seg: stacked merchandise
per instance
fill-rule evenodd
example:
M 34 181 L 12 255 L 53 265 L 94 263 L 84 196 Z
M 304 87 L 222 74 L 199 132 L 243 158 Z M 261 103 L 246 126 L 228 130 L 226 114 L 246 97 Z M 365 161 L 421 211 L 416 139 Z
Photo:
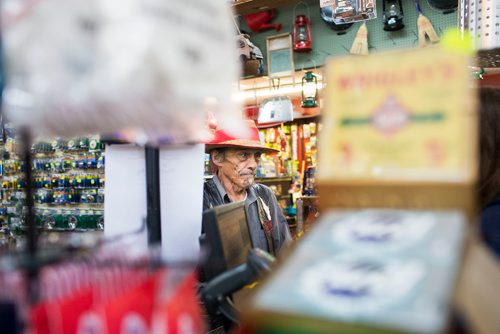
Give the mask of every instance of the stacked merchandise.
M 286 178 L 291 179 L 290 188 L 288 192 L 292 194 L 292 202 L 281 205 L 285 211 L 286 216 L 296 217 L 295 221 L 297 225 L 293 224 L 295 234 L 300 234 L 301 228 L 297 229 L 298 224 L 302 225 L 302 220 L 308 225 L 315 221 L 318 215 L 317 202 L 317 195 L 315 182 L 315 178 L 317 159 L 317 137 L 320 131 L 320 123 L 316 121 L 311 121 L 307 122 L 301 122 L 287 123 L 274 127 L 264 128 L 260 129 L 260 134 L 267 146 L 280 150 L 280 154 L 273 156 L 263 156 L 256 175 L 265 178 Z
M 297 246 L 294 251 L 255 295 L 248 313 L 247 333 L 286 332 L 292 328 L 295 333 L 368 332 L 372 333 L 401 332 L 436 333 L 443 332 L 447 324 L 448 308 L 455 280 L 465 234 L 466 218 L 458 211 L 375 209 L 346 211 L 328 211 L 322 215 L 316 226 Z
M 55 139 L 51 141 L 41 140 L 32 145 L 31 151 L 33 155 L 32 168 L 36 223 L 38 227 L 49 230 L 102 230 L 104 214 L 104 188 L 105 184 L 104 171 L 105 157 L 103 147 L 98 136 L 74 138 L 70 140 Z M 5 143 L 3 158 L 0 162 L 1 187 L 0 194 L 1 202 L 0 209 L 3 232 L 19 231 L 25 228 L 23 219 L 26 211 L 25 205 L 26 201 L 24 190 L 26 186 L 24 161 L 19 157 L 19 143 L 14 129 L 8 129 Z
M 301 189 L 302 181 L 302 177 L 307 171 L 316 166 L 317 156 L 317 139 L 319 123 L 313 121 L 308 123 L 298 124 L 283 124 L 279 126 L 260 129 L 260 134 L 267 146 L 277 149 L 281 151 L 277 156 L 263 156 L 261 164 L 257 173 L 258 177 L 294 177 L 294 186 L 297 191 Z

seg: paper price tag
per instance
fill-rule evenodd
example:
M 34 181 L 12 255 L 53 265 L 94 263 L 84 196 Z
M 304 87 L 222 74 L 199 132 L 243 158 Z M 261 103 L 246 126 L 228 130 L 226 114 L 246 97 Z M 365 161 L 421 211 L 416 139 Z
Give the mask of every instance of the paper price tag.
M 334 0 L 320 0 L 320 8 L 328 7 L 329 6 L 333 6 L 334 4 Z

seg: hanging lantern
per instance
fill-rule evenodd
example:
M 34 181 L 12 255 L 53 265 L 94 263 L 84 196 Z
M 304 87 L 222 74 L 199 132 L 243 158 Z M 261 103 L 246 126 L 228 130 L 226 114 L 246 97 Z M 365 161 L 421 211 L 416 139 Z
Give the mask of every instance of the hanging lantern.
M 294 51 L 299 52 L 307 52 L 311 51 L 311 40 L 312 42 L 311 36 L 310 21 L 306 15 L 297 15 L 295 19 L 293 35 Z
M 403 9 L 401 0 L 383 0 L 383 20 L 384 26 L 383 30 L 388 31 L 395 31 L 404 28 L 403 17 L 404 17 L 403 13 Z
M 304 108 L 314 108 L 318 106 L 317 99 L 318 93 L 317 80 L 317 76 L 312 73 L 311 71 L 307 71 L 302 78 L 302 102 L 301 106 Z

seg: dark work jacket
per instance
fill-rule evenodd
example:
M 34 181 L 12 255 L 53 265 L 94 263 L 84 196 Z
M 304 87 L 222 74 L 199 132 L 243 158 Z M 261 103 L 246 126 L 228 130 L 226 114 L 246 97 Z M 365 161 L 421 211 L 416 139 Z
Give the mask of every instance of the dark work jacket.
M 500 256 L 500 196 L 489 203 L 481 212 L 481 221 L 480 225 L 482 238 L 488 246 L 499 258 Z
M 255 184 L 247 190 L 247 197 L 245 201 L 245 206 L 250 233 L 253 247 L 259 248 L 276 255 L 284 244 L 291 242 L 292 238 L 288 226 L 288 224 L 278 203 L 276 197 L 270 188 L 261 184 Z M 204 185 L 203 211 L 229 202 L 224 200 L 213 179 L 206 181 Z M 258 198 L 259 196 L 269 209 L 272 223 L 272 240 L 274 252 L 270 251 L 262 225 L 259 217 Z
M 261 184 L 254 184 L 251 188 L 247 190 L 247 197 L 245 200 L 245 207 L 252 246 L 276 255 L 279 250 L 287 243 L 291 242 L 291 237 L 287 222 L 274 194 L 270 188 Z M 203 211 L 221 205 L 226 204 L 230 202 L 228 196 L 225 201 L 214 180 L 218 176 L 214 176 L 214 178 L 206 181 L 204 184 L 203 205 Z M 269 208 L 272 224 L 272 229 L 271 231 L 273 252 L 270 252 L 267 239 L 262 226 L 259 213 L 258 197 L 260 197 L 265 205 Z M 216 328 L 222 324 L 227 324 L 228 320 L 221 316 L 216 316 L 210 319 L 210 324 L 211 328 Z M 199 271 L 199 278 L 202 283 L 206 278 L 203 270 L 200 266 Z M 203 232 L 200 240 L 203 240 Z M 222 191 L 224 191 L 222 187 L 219 182 Z

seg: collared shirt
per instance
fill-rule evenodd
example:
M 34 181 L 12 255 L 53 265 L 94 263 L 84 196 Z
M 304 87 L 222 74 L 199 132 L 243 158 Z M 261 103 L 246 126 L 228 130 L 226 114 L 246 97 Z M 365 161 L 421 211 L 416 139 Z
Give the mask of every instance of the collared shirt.
M 218 177 L 217 173 L 215 173 L 212 179 L 216 186 L 218 191 L 222 198 L 224 203 L 231 203 L 231 201 L 225 189 L 222 185 L 220 180 Z
M 220 193 L 224 203 L 230 203 L 232 202 L 228 195 L 219 178 L 217 174 L 214 174 L 213 179 L 219 193 Z M 246 193 L 246 196 L 244 200 L 246 200 L 248 196 L 248 190 Z
M 245 200 L 245 209 L 246 209 L 248 225 L 253 247 L 256 247 L 264 250 L 268 252 L 270 251 L 268 246 L 266 237 L 263 229 L 260 220 L 258 212 L 258 208 L 256 204 L 257 200 L 257 196 L 252 188 L 247 190 L 247 196 Z M 217 174 L 214 174 L 212 179 L 218 191 L 221 196 L 224 203 L 231 203 L 231 201 Z

